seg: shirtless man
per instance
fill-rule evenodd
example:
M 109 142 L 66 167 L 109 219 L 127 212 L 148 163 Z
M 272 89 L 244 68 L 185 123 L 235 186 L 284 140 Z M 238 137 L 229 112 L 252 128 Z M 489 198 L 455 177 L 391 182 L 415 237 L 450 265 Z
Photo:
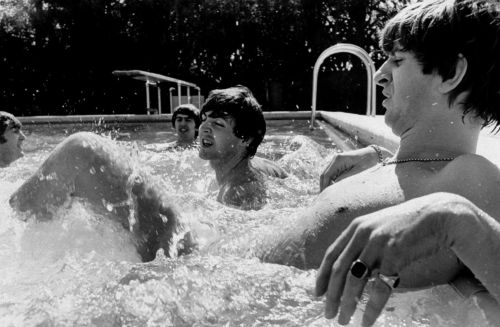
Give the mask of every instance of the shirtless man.
M 349 322 L 368 277 L 374 277 L 375 286 L 366 311 L 366 325 L 373 323 L 397 281 L 401 288 L 425 287 L 449 282 L 466 270 L 458 258 L 464 249 L 438 237 L 438 246 L 429 246 L 426 233 L 435 233 L 443 225 L 430 219 L 424 220 L 427 227 L 418 229 L 420 233 L 411 234 L 415 227 L 412 217 L 417 219 L 423 211 L 400 211 L 409 208 L 422 208 L 422 204 L 409 206 L 396 206 L 397 210 L 376 211 L 436 192 L 445 192 L 460 195 L 481 210 L 485 214 L 500 220 L 500 203 L 497 199 L 500 189 L 500 172 L 496 166 L 484 158 L 475 154 L 479 133 L 482 127 L 491 123 L 498 124 L 500 103 L 500 6 L 498 2 L 483 0 L 439 0 L 419 2 L 406 8 L 389 21 L 382 33 L 381 44 L 389 58 L 376 73 L 375 80 L 383 88 L 386 123 L 401 140 L 400 145 L 394 156 L 386 161 L 327 187 L 301 218 L 277 243 L 285 245 L 289 252 L 289 262 L 304 267 L 318 267 L 327 248 L 317 281 L 317 291 L 319 295 L 326 293 L 326 318 L 332 318 L 339 314 L 339 323 L 344 324 Z M 398 242 L 405 234 L 420 236 L 422 244 L 416 243 L 412 252 L 405 252 Z M 261 256 L 274 262 L 283 262 L 283 251 L 278 251 L 274 250 Z M 410 231 L 389 224 L 396 212 Z M 499 225 L 490 225 L 492 233 L 486 231 L 481 234 L 489 237 L 497 231 Z M 470 251 L 467 258 L 472 269 L 481 265 L 473 262 Z M 465 217 L 464 210 L 456 210 L 457 217 Z M 430 206 L 434 197 L 423 198 Z M 454 211 L 443 207 L 443 215 Z M 468 235 L 476 242 L 480 242 L 472 233 Z M 416 255 L 418 247 L 428 247 Z M 355 218 L 373 212 L 373 214 L 354 220 Z M 491 286 L 493 280 L 484 278 Z M 386 245 L 389 252 L 381 252 Z M 383 256 L 388 253 L 399 256 Z
M 168 144 L 169 147 L 178 149 L 182 149 L 186 148 L 195 147 L 197 144 L 196 140 L 199 132 L 200 120 L 200 116 L 199 109 L 191 104 L 184 104 L 175 108 L 172 117 L 172 125 L 176 132 L 177 136 L 177 140 L 173 142 Z
M 11 163 L 20 158 L 24 155 L 22 149 L 22 144 L 26 137 L 21 130 L 22 126 L 21 122 L 11 114 L 0 110 L 0 168 L 9 166 Z
M 242 209 L 260 209 L 266 202 L 266 189 L 264 183 L 264 174 L 282 178 L 287 175 L 283 170 L 270 161 L 262 158 L 253 157 L 263 139 L 266 131 L 266 124 L 259 104 L 249 89 L 243 86 L 238 86 L 225 89 L 219 89 L 211 91 L 201 111 L 202 123 L 200 127 L 200 144 L 199 155 L 201 159 L 209 160 L 211 166 L 214 170 L 219 188 L 217 200 L 222 203 Z
M 314 204 L 303 213 L 278 236 L 275 230 L 268 243 L 260 252 L 260 257 L 267 261 L 290 264 L 306 268 L 318 268 L 327 249 L 356 217 L 405 202 L 412 199 L 436 192 L 446 192 L 461 195 L 490 216 L 500 218 L 500 202 L 496 200 L 500 191 L 500 172 L 496 166 L 484 158 L 475 154 L 479 133 L 484 125 L 497 122 L 500 105 L 500 68 L 499 15 L 498 2 L 486 1 L 457 1 L 439 0 L 419 3 L 408 7 L 389 22 L 382 33 L 381 44 L 389 59 L 376 72 L 375 81 L 383 88 L 386 123 L 401 140 L 399 149 L 390 160 L 329 186 L 319 195 Z M 430 256 L 411 262 L 400 271 L 379 271 L 386 275 L 398 274 L 401 288 L 414 288 L 447 283 L 465 268 L 453 252 L 444 248 Z M 348 286 L 357 285 L 352 294 L 357 294 L 361 291 L 354 276 L 347 270 L 338 271 L 327 265 L 326 270 L 345 279 Z M 340 299 L 327 297 L 327 304 L 332 308 L 328 317 L 333 317 L 337 312 Z M 378 263 L 364 257 L 365 252 L 356 254 L 373 271 Z M 342 257 L 333 262 L 333 266 L 351 267 L 352 261 L 342 263 Z M 349 297 L 350 309 L 356 297 Z
M 59 208 L 69 206 L 74 199 L 83 199 L 95 210 L 116 220 L 126 229 L 131 231 L 136 239 L 138 251 L 145 262 L 154 259 L 157 250 L 162 247 L 167 255 L 172 254 L 191 246 L 188 232 L 180 244 L 180 249 L 174 242 L 174 235 L 181 232 L 178 212 L 172 200 L 162 189 L 158 182 L 134 164 L 134 160 L 124 158 L 124 151 L 113 141 L 91 133 L 81 132 L 70 136 L 56 147 L 34 175 L 29 178 L 11 197 L 10 202 L 15 209 L 32 215 L 41 220 L 51 219 Z M 204 107 L 204 124 L 201 129 L 203 137 L 200 144 L 200 157 L 210 160 L 220 186 L 218 199 L 223 203 L 245 209 L 259 209 L 265 202 L 265 187 L 263 183 L 263 174 L 284 177 L 287 173 L 269 161 L 261 158 L 249 160 L 255 153 L 265 134 L 265 123 L 260 107 L 249 90 L 243 87 L 237 87 L 212 92 Z M 17 129 L 20 133 L 20 124 Z

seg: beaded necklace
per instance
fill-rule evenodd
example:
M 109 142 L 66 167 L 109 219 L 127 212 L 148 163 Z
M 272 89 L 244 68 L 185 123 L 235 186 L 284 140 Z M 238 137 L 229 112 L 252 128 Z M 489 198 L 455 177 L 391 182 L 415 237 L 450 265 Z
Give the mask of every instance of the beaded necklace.
M 384 166 L 392 164 L 397 164 L 411 162 L 424 162 L 443 161 L 451 161 L 455 159 L 454 157 L 450 157 L 446 158 L 434 158 L 436 159 L 428 158 L 412 158 L 396 160 L 391 160 L 385 159 L 387 160 L 382 161 L 382 165 Z

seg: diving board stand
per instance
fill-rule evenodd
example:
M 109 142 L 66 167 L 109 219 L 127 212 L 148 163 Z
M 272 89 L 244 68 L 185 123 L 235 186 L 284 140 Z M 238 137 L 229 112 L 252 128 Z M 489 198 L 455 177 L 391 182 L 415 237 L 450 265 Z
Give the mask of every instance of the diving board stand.
M 195 84 L 178 79 L 154 73 L 138 70 L 116 70 L 111 73 L 118 77 L 128 77 L 145 82 L 146 94 L 146 106 L 147 114 L 162 114 L 161 99 L 161 91 L 160 84 L 168 82 L 177 84 L 178 101 L 178 105 L 182 105 L 182 88 L 184 85 L 187 89 L 187 103 L 191 103 L 191 88 L 196 88 L 198 95 L 198 108 L 201 108 L 201 89 Z M 149 87 L 154 85 L 157 89 L 158 101 L 158 108 L 151 108 L 150 93 Z M 170 113 L 172 113 L 173 108 L 172 93 L 172 89 L 175 90 L 175 88 L 169 88 L 170 100 Z

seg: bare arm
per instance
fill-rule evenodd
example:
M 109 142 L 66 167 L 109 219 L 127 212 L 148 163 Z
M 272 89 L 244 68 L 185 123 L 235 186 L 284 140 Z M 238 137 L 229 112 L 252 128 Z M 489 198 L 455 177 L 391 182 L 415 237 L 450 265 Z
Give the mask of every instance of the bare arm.
M 374 166 L 381 161 L 382 157 L 384 159 L 392 156 L 392 153 L 388 150 L 382 147 L 377 147 L 369 146 L 364 148 L 346 152 L 334 154 L 332 160 L 324 170 L 320 177 L 320 189 L 321 191 L 334 182 L 338 182 L 341 180 L 361 172 Z M 379 154 L 376 149 L 380 151 Z
M 419 198 L 355 219 L 339 238 L 329 247 L 318 272 L 316 288 L 318 295 L 326 294 L 326 318 L 332 318 L 339 314 L 339 320 L 348 321 L 354 312 L 360 295 L 368 280 L 354 277 L 350 271 L 352 263 L 357 259 L 362 260 L 372 273 L 372 277 L 377 277 L 378 272 L 388 276 L 400 276 L 402 284 L 405 277 L 401 273 L 407 267 L 415 262 L 421 261 L 446 248 L 451 249 L 479 279 L 496 300 L 480 295 L 478 303 L 498 310 L 500 268 L 497 263 L 500 258 L 500 223 L 485 214 L 469 201 L 460 196 L 444 193 L 436 193 Z M 373 324 L 385 305 L 391 293 L 392 289 L 375 278 L 378 287 L 372 287 L 363 319 L 365 325 Z M 438 262 L 433 269 L 440 269 Z
M 500 301 L 500 223 L 469 202 L 464 200 L 466 214 L 461 217 L 451 216 L 447 218 L 448 242 L 450 247 L 461 261 L 467 266 L 499 303 Z

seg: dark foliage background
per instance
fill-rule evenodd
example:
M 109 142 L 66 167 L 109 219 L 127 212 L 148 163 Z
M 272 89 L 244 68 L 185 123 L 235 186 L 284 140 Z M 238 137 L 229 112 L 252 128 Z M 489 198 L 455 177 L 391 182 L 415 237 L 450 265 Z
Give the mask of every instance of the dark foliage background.
M 323 50 L 338 42 L 354 43 L 369 51 L 377 67 L 383 59 L 378 49 L 377 31 L 405 0 L 112 0 L 0 0 L 0 109 L 19 115 L 110 114 L 145 113 L 144 86 L 138 81 L 124 78 L 118 79 L 110 73 L 114 70 L 137 69 L 158 73 L 201 85 L 204 96 L 210 89 L 242 84 L 248 86 L 255 94 L 266 110 L 309 110 L 311 105 L 312 70 L 316 59 Z M 358 59 L 349 55 L 337 55 L 325 61 L 319 81 L 318 109 L 365 113 L 366 73 Z M 162 87 L 164 100 L 168 99 L 168 87 Z

